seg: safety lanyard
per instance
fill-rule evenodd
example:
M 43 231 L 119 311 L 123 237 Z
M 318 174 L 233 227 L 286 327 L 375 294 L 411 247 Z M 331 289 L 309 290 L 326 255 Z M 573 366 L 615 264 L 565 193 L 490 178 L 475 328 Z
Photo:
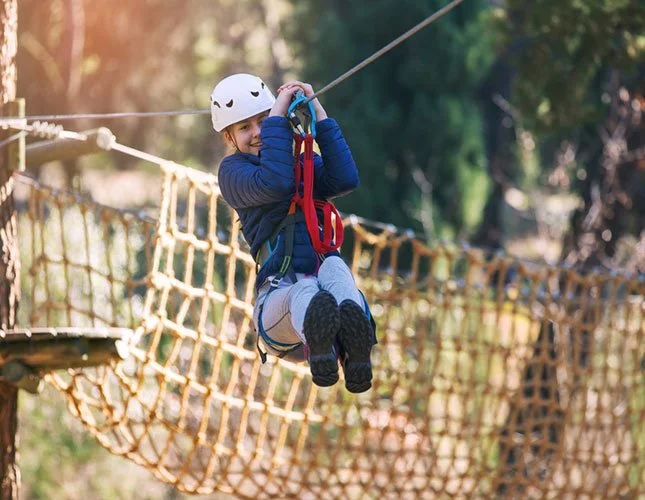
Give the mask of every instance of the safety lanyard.
M 295 213 L 298 206 L 304 214 L 306 225 L 315 251 L 321 255 L 336 250 L 342 245 L 344 233 L 341 217 L 335 207 L 330 201 L 314 200 L 313 192 L 314 182 L 314 162 L 313 143 L 316 133 L 316 115 L 312 102 L 307 102 L 304 93 L 298 92 L 288 111 L 288 116 L 297 131 L 294 135 L 294 162 L 295 192 L 290 205 L 289 214 Z M 307 133 L 296 113 L 297 107 L 306 103 L 310 120 L 310 132 Z M 322 237 L 321 239 L 317 209 L 322 212 Z M 300 166 L 300 154 L 304 142 L 304 153 L 302 170 Z M 303 184 L 302 195 L 300 191 L 301 180 Z
M 296 191 L 291 201 L 289 213 L 295 213 L 297 205 L 305 215 L 305 222 L 314 248 L 317 253 L 324 254 L 336 250 L 342 245 L 344 233 L 341 217 L 333 204 L 327 201 L 315 200 L 313 195 L 314 177 L 313 134 L 309 133 L 303 137 L 298 134 L 294 134 L 295 146 L 294 175 L 295 179 Z M 322 239 L 320 233 L 317 209 L 322 212 Z M 304 142 L 304 156 L 301 170 L 300 164 L 300 153 Z M 301 179 L 303 186 L 302 195 L 300 191 Z

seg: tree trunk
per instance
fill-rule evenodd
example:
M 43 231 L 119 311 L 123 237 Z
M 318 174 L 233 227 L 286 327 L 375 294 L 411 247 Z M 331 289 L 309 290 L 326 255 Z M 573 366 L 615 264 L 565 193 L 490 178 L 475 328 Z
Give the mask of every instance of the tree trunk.
M 17 244 L 16 214 L 14 208 L 10 167 L 5 149 L 0 152 L 0 190 L 3 194 L 0 198 L 0 234 L 2 251 L 0 253 L 0 328 L 5 329 L 11 328 L 15 325 L 20 286 L 19 281 L 19 258 Z M 0 497 L 4 500 L 19 499 L 19 473 L 16 463 L 17 435 L 17 389 L 13 386 L 0 382 Z M 17 48 L 17 0 L 3 0 L 0 12 L 0 76 L 1 80 L 0 91 L 0 113 L 4 114 L 6 110 L 6 103 L 16 98 L 16 70 L 15 59 Z
M 507 56 L 505 52 L 499 58 L 491 70 L 489 76 L 479 90 L 479 98 L 482 103 L 486 124 L 484 136 L 485 140 L 489 177 L 493 184 L 483 212 L 483 216 L 479 226 L 471 239 L 472 244 L 498 250 L 504 247 L 502 220 L 502 209 L 505 194 L 518 169 L 517 162 L 510 153 L 513 143 L 517 140 L 515 136 L 515 129 L 513 125 L 514 118 L 495 101 L 496 96 L 506 101 L 510 99 L 513 74 L 512 68 L 504 61 Z
M 552 466 L 550 462 L 555 450 L 559 449 L 563 436 L 562 422 L 563 412 L 560 406 L 560 394 L 556 376 L 557 353 L 555 346 L 555 325 L 550 321 L 543 325 L 534 347 L 533 353 L 524 370 L 522 386 L 511 401 L 508 416 L 499 441 L 499 456 L 500 470 L 494 481 L 496 496 L 503 498 L 521 498 L 526 496 L 527 485 L 535 485 L 545 480 Z

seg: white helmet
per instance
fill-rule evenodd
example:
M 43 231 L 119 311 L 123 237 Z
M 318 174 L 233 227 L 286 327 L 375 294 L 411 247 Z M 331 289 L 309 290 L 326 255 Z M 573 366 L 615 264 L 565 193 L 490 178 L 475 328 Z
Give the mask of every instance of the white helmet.
M 259 77 L 243 73 L 239 73 L 230 76 L 220 81 L 215 87 L 210 97 L 212 122 L 215 131 L 220 132 L 231 124 L 247 119 L 272 108 L 275 98 L 263 81 Z

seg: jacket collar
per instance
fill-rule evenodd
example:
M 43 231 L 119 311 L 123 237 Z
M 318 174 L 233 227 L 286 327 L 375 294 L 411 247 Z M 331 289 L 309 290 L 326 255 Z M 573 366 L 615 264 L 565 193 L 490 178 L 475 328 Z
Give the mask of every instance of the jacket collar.
M 243 158 L 248 161 L 256 165 L 260 165 L 261 164 L 260 157 L 252 154 L 247 153 L 243 153 L 239 151 L 236 151 L 233 155 L 233 156 L 237 156 Z

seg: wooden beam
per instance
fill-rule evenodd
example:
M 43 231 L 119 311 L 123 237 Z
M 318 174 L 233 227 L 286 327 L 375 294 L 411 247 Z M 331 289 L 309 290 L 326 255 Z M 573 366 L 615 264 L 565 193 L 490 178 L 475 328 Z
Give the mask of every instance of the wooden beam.
M 133 333 L 132 329 L 113 327 L 62 327 L 58 328 L 48 327 L 35 327 L 29 328 L 19 327 L 5 331 L 0 329 L 0 342 L 22 342 L 26 340 L 36 341 L 61 339 L 78 338 L 128 340 Z
M 26 146 L 26 163 L 31 166 L 39 165 L 53 161 L 62 161 L 74 159 L 85 155 L 97 153 L 110 150 L 115 140 L 113 133 L 107 127 L 100 127 L 100 128 L 83 132 L 87 139 L 86 141 L 81 141 L 70 139 L 61 139 L 35 142 Z
M 114 360 L 122 360 L 127 358 L 129 354 L 129 349 L 127 340 L 132 333 L 130 329 L 118 328 L 88 329 L 72 328 L 64 329 L 59 331 L 52 328 L 40 329 L 18 329 L 6 332 L 0 332 L 0 369 L 13 362 L 19 362 L 39 373 L 62 369 L 90 367 L 106 364 Z M 17 373 L 15 364 L 10 366 L 11 373 Z
M 128 356 L 129 350 L 126 343 L 119 340 L 107 339 L 87 339 L 79 338 L 34 342 L 8 342 L 0 347 L 0 366 L 14 360 L 18 360 L 37 371 L 41 372 L 72 368 L 91 367 L 108 363 L 113 360 L 122 360 Z

